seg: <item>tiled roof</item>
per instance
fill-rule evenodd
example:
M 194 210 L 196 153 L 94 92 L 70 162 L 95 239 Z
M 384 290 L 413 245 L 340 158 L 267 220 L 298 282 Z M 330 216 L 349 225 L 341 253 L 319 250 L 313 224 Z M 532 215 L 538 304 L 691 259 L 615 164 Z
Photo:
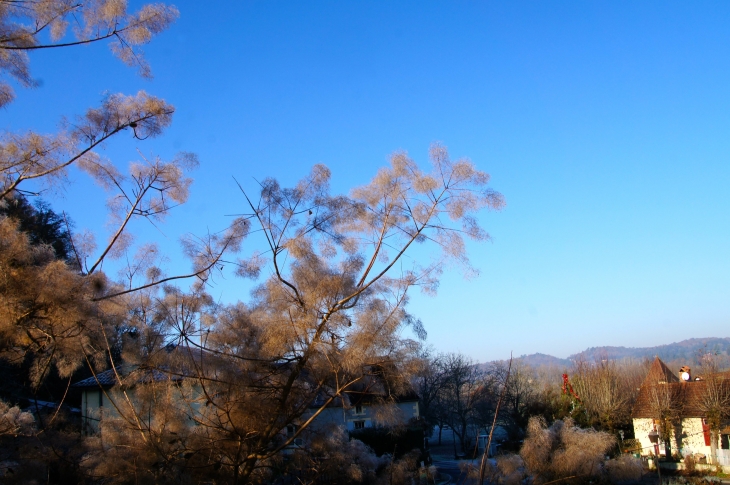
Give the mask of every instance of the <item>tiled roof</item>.
M 668 383 L 679 382 L 679 377 L 667 367 L 662 360 L 656 357 L 653 362 L 642 385 L 652 385 L 663 382 Z
M 660 359 L 656 358 L 651 367 L 640 389 L 632 411 L 632 418 L 653 418 L 656 414 L 656 410 L 659 406 L 658 402 L 662 402 L 663 408 L 668 403 L 684 417 L 704 417 L 701 401 L 708 393 L 707 389 L 711 382 L 707 380 L 681 382 Z M 720 385 L 728 388 L 726 392 L 730 393 L 730 372 L 714 374 Z
M 79 388 L 97 388 L 99 387 L 108 388 L 120 383 L 117 377 L 117 373 L 121 379 L 122 383 L 129 385 L 146 382 L 159 382 L 166 381 L 170 379 L 169 375 L 157 369 L 143 368 L 138 368 L 130 366 L 119 366 L 116 370 L 112 369 L 96 374 L 96 375 L 75 383 L 72 387 Z
M 109 370 L 99 373 L 93 376 L 75 383 L 72 387 L 79 388 L 100 387 L 110 387 L 117 383 L 117 380 L 113 369 L 109 369 Z M 123 368 L 118 368 L 117 371 L 121 372 Z

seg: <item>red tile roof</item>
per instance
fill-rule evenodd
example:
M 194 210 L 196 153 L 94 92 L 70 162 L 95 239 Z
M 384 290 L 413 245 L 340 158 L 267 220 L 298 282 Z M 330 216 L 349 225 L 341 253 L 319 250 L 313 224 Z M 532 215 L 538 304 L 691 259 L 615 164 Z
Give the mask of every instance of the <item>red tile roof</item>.
M 702 399 L 707 393 L 707 387 L 711 384 L 709 380 L 691 381 L 681 381 L 659 358 L 655 358 L 641 387 L 632 411 L 632 418 L 655 418 L 657 408 L 670 406 L 682 417 L 686 418 L 693 417 L 705 417 L 702 404 Z M 714 375 L 725 388 L 730 388 L 730 372 L 723 372 Z M 730 393 L 730 389 L 724 391 Z
M 642 385 L 664 383 L 680 382 L 678 376 L 669 369 L 663 361 L 656 356 L 653 362 Z

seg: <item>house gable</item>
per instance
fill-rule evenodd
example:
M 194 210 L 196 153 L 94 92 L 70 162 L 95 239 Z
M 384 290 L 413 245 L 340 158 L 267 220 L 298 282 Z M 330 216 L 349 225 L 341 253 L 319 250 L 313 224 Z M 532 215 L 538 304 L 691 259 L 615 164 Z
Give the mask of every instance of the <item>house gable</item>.
M 703 398 L 708 392 L 709 380 L 682 381 L 657 357 L 652 364 L 640 389 L 632 411 L 632 418 L 655 418 L 654 406 L 657 399 L 661 399 L 668 403 L 671 403 L 675 410 L 679 410 L 682 419 L 691 418 L 706 418 L 701 403 Z M 712 375 L 719 379 L 720 385 L 730 387 L 730 373 L 723 372 Z
M 710 392 L 709 387 L 718 382 L 722 386 L 730 387 L 730 372 L 725 372 L 711 375 L 712 381 L 707 375 L 705 379 L 682 381 L 659 359 L 655 358 L 640 388 L 632 413 L 635 438 L 641 443 L 641 453 L 645 455 L 655 453 L 655 447 L 648 435 L 659 426 L 658 415 L 659 409 L 670 407 L 677 416 L 677 424 L 672 431 L 672 436 L 670 444 L 672 450 L 678 450 L 685 454 L 696 453 L 710 455 L 710 432 L 705 420 L 706 416 L 702 404 L 703 397 Z M 664 452 L 663 446 L 657 448 L 660 454 Z

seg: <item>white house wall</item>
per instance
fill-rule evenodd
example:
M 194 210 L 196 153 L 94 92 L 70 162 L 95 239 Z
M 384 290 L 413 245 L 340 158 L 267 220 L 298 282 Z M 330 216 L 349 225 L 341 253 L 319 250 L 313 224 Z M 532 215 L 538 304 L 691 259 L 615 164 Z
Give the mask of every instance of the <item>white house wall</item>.
M 703 431 L 702 420 L 701 418 L 686 418 L 682 420 L 682 432 L 683 430 L 682 445 L 684 454 L 695 453 L 705 454 L 710 457 L 711 447 L 706 445 Z
M 710 446 L 706 446 L 703 431 L 701 418 L 684 418 L 681 422 L 681 434 L 679 438 L 680 446 L 677 442 L 677 436 L 673 433 L 670 445 L 672 452 L 680 450 L 683 455 L 695 453 L 704 454 L 709 456 L 711 450 Z M 654 454 L 654 446 L 647 435 L 654 429 L 654 420 L 650 418 L 633 418 L 633 424 L 635 437 L 641 444 L 641 454 L 644 455 Z M 659 448 L 660 454 L 663 455 L 665 451 L 663 443 L 659 442 Z
M 402 402 L 397 404 L 402 413 L 405 420 L 407 421 L 411 419 L 417 419 L 420 417 L 419 404 L 418 402 Z
M 363 406 L 358 414 L 355 407 L 344 409 L 341 407 L 336 407 L 328 408 L 322 411 L 313 422 L 313 426 L 340 425 L 344 425 L 348 431 L 354 431 L 356 421 L 362 421 L 365 429 L 379 425 L 377 418 L 378 405 Z M 396 420 L 402 424 L 406 424 L 412 419 L 417 419 L 419 416 L 419 411 L 418 402 L 402 402 L 396 404 Z M 302 419 L 305 420 L 310 414 Z
M 127 405 L 126 400 L 112 390 L 87 389 L 82 392 L 82 418 L 88 434 L 98 432 L 100 419 L 104 416 L 118 416 L 118 412 L 109 399 L 109 392 L 116 397 L 116 402 L 123 410 Z M 361 406 L 361 413 L 357 413 L 355 407 L 344 409 L 340 407 L 327 408 L 320 413 L 313 423 L 313 427 L 325 427 L 331 425 L 345 426 L 348 431 L 355 431 L 356 421 L 362 421 L 366 429 L 379 425 L 378 418 L 379 404 L 369 406 Z M 411 401 L 396 403 L 396 421 L 402 424 L 406 424 L 412 419 L 418 419 L 420 415 L 418 402 Z M 187 388 L 187 392 L 192 392 L 185 401 L 192 403 L 188 412 L 199 413 L 202 401 L 194 398 L 202 396 L 200 390 L 196 385 L 191 388 Z M 135 391 L 128 391 L 127 395 L 136 405 Z M 306 420 L 311 414 L 304 415 L 302 421 Z
M 129 407 L 125 397 L 120 393 L 116 392 L 112 389 L 101 390 L 99 389 L 89 389 L 82 392 L 82 406 L 81 410 L 82 418 L 87 433 L 96 433 L 99 429 L 99 423 L 103 416 L 109 416 L 118 417 L 119 413 L 110 399 L 110 395 L 115 401 L 116 405 L 120 407 L 123 411 Z M 186 395 L 179 400 L 188 403 L 183 410 L 186 414 L 199 414 L 203 405 L 202 392 L 199 386 L 193 386 L 190 388 L 186 388 Z M 135 395 L 134 390 L 128 390 L 126 396 L 137 409 L 139 403 Z
M 85 427 L 85 432 L 90 433 L 94 433 L 98 432 L 100 421 L 103 415 L 111 415 L 118 416 L 117 412 L 109 398 L 108 394 L 108 390 L 97 390 L 86 390 L 82 392 L 82 407 L 81 411 L 82 417 L 82 421 Z

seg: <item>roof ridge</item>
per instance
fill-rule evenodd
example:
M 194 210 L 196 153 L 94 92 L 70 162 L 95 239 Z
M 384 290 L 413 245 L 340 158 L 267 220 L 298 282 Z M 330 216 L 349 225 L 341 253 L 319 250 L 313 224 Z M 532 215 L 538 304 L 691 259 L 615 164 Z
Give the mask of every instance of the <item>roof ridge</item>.
M 678 376 L 657 356 L 656 356 L 650 367 L 642 386 L 649 385 L 654 385 L 661 382 L 672 383 L 679 382 Z

